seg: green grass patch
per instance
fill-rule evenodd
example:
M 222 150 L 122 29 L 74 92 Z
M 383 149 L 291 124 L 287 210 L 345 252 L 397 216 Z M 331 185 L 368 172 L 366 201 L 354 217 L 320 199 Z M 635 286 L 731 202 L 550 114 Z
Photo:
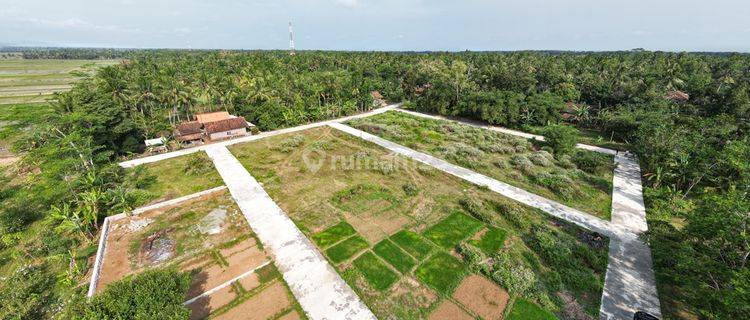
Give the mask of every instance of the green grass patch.
M 486 233 L 478 240 L 471 240 L 470 243 L 480 249 L 484 252 L 489 255 L 493 254 L 503 247 L 507 234 L 505 230 L 497 228 L 489 227 Z
M 556 320 L 557 318 L 550 312 L 545 310 L 533 303 L 527 300 L 523 299 L 518 299 L 513 306 L 513 308 L 508 316 L 507 320 Z
M 427 229 L 423 234 L 427 238 L 444 248 L 452 248 L 459 244 L 463 240 L 477 232 L 482 226 L 481 222 L 464 214 L 456 212 Z
M 345 221 L 342 221 L 337 224 L 331 227 L 313 235 L 312 238 L 315 243 L 322 248 L 327 248 L 332 245 L 356 233 L 353 227 Z
M 415 273 L 419 280 L 443 294 L 450 295 L 460 282 L 466 273 L 466 268 L 459 260 L 447 253 L 439 252 L 434 255 L 427 260 L 422 265 L 418 267 Z
M 390 210 L 399 204 L 399 199 L 387 188 L 378 185 L 370 184 L 361 184 L 339 191 L 333 196 L 332 203 L 341 209 L 356 215 L 367 214 L 374 214 Z
M 421 261 L 431 252 L 433 248 L 431 244 L 423 239 L 419 234 L 406 230 L 402 230 L 397 233 L 391 236 L 390 239 L 399 246 L 414 257 Z
M 374 288 L 381 291 L 388 289 L 390 286 L 398 280 L 397 274 L 392 271 L 371 252 L 368 251 L 356 259 L 353 263 L 356 268 L 361 272 L 367 282 Z
M 402 273 L 407 273 L 415 266 L 417 262 L 403 250 L 389 240 L 385 239 L 373 247 L 373 252 L 382 258 Z
M 366 240 L 361 237 L 357 235 L 350 238 L 326 250 L 326 254 L 334 263 L 338 263 L 342 262 L 351 257 L 355 254 L 369 247 L 369 245 Z

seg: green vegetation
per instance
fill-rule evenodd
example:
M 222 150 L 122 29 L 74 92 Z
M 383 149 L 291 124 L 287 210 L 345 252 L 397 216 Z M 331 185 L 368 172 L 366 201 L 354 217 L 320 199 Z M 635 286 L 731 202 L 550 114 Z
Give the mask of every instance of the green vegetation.
M 358 236 L 353 236 L 346 240 L 338 244 L 331 247 L 325 251 L 326 255 L 335 263 L 339 263 L 344 261 L 348 259 L 357 253 L 369 247 L 369 245 L 367 241 L 361 237 L 357 235 Z
M 419 234 L 406 230 L 402 230 L 390 237 L 393 242 L 397 244 L 411 255 L 421 261 L 433 250 L 433 246 L 424 240 Z
M 545 138 L 545 143 L 551 147 L 557 157 L 572 153 L 575 149 L 578 139 L 578 130 L 572 126 L 564 125 L 551 125 L 546 127 L 542 130 L 542 134 Z
M 331 227 L 312 236 L 313 241 L 319 246 L 323 248 L 327 248 L 332 245 L 356 233 L 352 226 L 345 221 L 342 221 L 337 224 Z
M 141 198 L 140 203 L 145 203 L 150 201 L 171 199 L 206 190 L 223 185 L 223 181 L 214 167 L 212 162 L 204 152 L 200 152 L 171 159 L 167 161 L 162 161 L 138 166 L 129 170 L 126 177 L 126 183 L 135 188 Z
M 360 237 L 375 245 L 355 259 L 354 264 L 334 262 L 339 273 L 378 317 L 425 318 L 447 297 L 463 276 L 470 272 L 483 275 L 510 291 L 514 297 L 524 297 L 551 312 L 562 314 L 567 302 L 560 300 L 557 293 L 564 290 L 590 316 L 597 317 L 601 295 L 607 252 L 607 240 L 571 225 L 551 220 L 548 215 L 439 171 L 428 170 L 407 159 L 394 160 L 389 152 L 363 140 L 328 127 L 322 127 L 303 132 L 305 139 L 290 152 L 272 148 L 296 134 L 282 135 L 229 147 L 231 151 L 302 230 L 310 235 L 332 261 L 331 249 L 339 247 L 349 248 L 347 237 Z M 561 257 L 569 262 L 563 265 L 548 257 L 545 245 L 536 245 L 534 232 L 541 232 L 563 244 Z M 325 144 L 325 154 L 317 170 L 309 170 L 306 150 L 318 150 Z M 388 162 L 397 163 L 386 177 L 377 167 L 351 164 L 347 161 Z M 364 206 L 350 204 L 377 199 L 367 211 Z M 383 197 L 369 197 L 365 194 L 388 194 L 393 201 L 382 201 Z M 357 249 L 349 251 L 336 261 L 347 261 Z M 419 192 L 410 195 L 403 189 L 404 184 Z M 500 230 L 505 231 L 505 246 L 501 239 Z M 355 235 L 343 221 L 357 231 Z M 486 253 L 472 243 L 492 252 Z M 455 248 L 461 258 L 453 257 Z M 376 270 L 362 270 L 370 265 Z M 481 236 L 476 232 L 486 230 Z
M 535 304 L 524 299 L 517 299 L 513 305 L 513 309 L 509 314 L 507 320 L 556 320 L 557 318 L 552 314 L 536 305 Z
M 461 262 L 449 254 L 442 252 L 438 252 L 429 258 L 421 265 L 416 269 L 415 273 L 418 279 L 442 294 L 447 295 L 451 295 L 453 290 L 455 289 L 466 274 L 467 270 Z
M 604 169 L 590 172 L 577 168 L 567 154 L 560 154 L 555 158 L 548 150 L 554 150 L 540 141 L 536 147 L 531 142 L 521 138 L 497 132 L 449 121 L 428 119 L 393 111 L 370 117 L 348 121 L 352 126 L 414 149 L 431 154 L 458 165 L 463 166 L 518 187 L 598 216 L 608 219 L 611 213 L 611 184 L 614 166 L 612 156 L 602 155 L 610 160 Z M 575 153 L 593 153 L 589 151 L 580 150 Z
M 452 116 L 460 116 L 519 129 L 567 122 L 584 132 L 584 139 L 627 147 L 638 155 L 642 165 L 649 224 L 648 234 L 665 318 L 742 318 L 748 311 L 747 217 L 749 188 L 750 128 L 750 59 L 747 55 L 644 52 L 575 53 L 529 52 L 489 53 L 441 53 L 303 52 L 293 57 L 284 52 L 182 51 L 99 51 L 91 49 L 39 49 L 21 53 L 25 57 L 128 58 L 128 63 L 104 67 L 57 98 L 52 116 L 43 120 L 17 144 L 22 159 L 4 172 L 0 184 L 1 277 L 32 266 L 45 265 L 42 276 L 58 280 L 54 288 L 25 286 L 41 297 L 49 293 L 52 306 L 40 309 L 37 304 L 29 312 L 43 318 L 66 307 L 88 267 L 92 235 L 103 218 L 136 203 L 120 169 L 112 164 L 121 156 L 140 151 L 143 138 L 170 132 L 172 124 L 197 112 L 224 109 L 244 117 L 266 130 L 368 110 L 373 106 L 369 93 L 376 89 L 391 101 L 405 101 L 408 108 Z M 437 150 L 450 161 L 461 162 L 498 179 L 606 218 L 610 177 L 580 174 L 564 157 L 532 156 L 528 145 L 507 143 L 481 148 L 470 139 L 448 142 Z M 418 187 L 419 193 L 377 216 L 409 218 L 415 231 L 440 219 L 464 188 L 456 187 L 451 198 L 422 181 L 431 171 L 434 179 L 443 179 L 433 170 L 414 170 L 414 181 L 401 176 L 398 167 L 366 172 L 371 181 L 394 180 L 385 183 L 395 196 L 410 181 Z M 298 212 L 295 222 L 315 230 L 339 220 L 337 209 L 326 202 Z M 259 152 L 273 157 L 248 166 L 269 178 L 289 180 L 289 166 L 305 176 L 299 158 L 284 165 L 269 166 L 281 154 Z M 517 236 L 539 221 L 526 219 L 524 210 L 499 210 L 503 215 L 495 223 Z M 345 176 L 318 187 L 329 201 L 342 185 L 355 186 Z M 433 196 L 434 214 L 405 210 L 407 203 Z M 435 129 L 423 135 L 434 148 L 439 139 L 467 134 L 459 130 L 446 135 Z M 393 308 L 396 315 L 411 315 L 406 308 Z M 547 310 L 553 304 L 533 301 Z M 483 163 L 490 153 L 498 161 Z M 23 80 L 23 86 L 32 82 L 44 78 Z M 559 187 L 567 183 L 572 191 Z M 510 246 L 508 250 L 528 251 Z
M 385 239 L 373 247 L 373 252 L 390 264 L 401 273 L 407 273 L 417 264 L 416 260 L 410 256 L 404 251 L 387 239 Z
M 368 251 L 363 254 L 353 262 L 354 266 L 359 270 L 370 285 L 377 290 L 383 291 L 391 287 L 398 279 L 398 277 L 396 273 L 392 271 L 371 252 Z
M 480 222 L 466 215 L 459 212 L 454 212 L 443 220 L 426 230 L 423 234 L 426 238 L 447 249 L 450 249 L 454 247 L 459 243 L 477 232 L 482 226 Z
M 468 243 L 470 243 L 483 251 L 486 255 L 491 255 L 499 251 L 504 245 L 507 236 L 507 232 L 502 229 L 490 227 L 478 240 L 472 240 Z
M 85 319 L 188 319 L 190 312 L 183 304 L 190 282 L 190 274 L 180 272 L 175 269 L 151 269 L 134 276 L 130 276 L 111 284 L 101 293 L 94 296 L 92 300 L 85 304 L 77 317 Z

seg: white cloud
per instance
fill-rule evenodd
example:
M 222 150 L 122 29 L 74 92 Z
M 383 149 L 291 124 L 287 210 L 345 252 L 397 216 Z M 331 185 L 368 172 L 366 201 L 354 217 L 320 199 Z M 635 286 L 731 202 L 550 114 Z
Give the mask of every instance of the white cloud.
M 131 28 L 115 25 L 98 25 L 78 18 L 56 19 L 30 18 L 20 18 L 16 21 L 23 23 L 30 24 L 39 27 L 61 29 L 70 29 L 96 31 L 130 33 L 136 33 L 141 31 L 137 28 Z
M 357 7 L 360 3 L 360 1 L 358 0 L 336 0 L 336 2 L 344 6 L 349 7 Z

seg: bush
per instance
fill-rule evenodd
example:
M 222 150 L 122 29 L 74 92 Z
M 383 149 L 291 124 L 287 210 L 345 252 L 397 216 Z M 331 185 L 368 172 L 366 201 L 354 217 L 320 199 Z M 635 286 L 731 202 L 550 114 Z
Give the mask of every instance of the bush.
M 531 173 L 534 167 L 534 165 L 526 156 L 522 155 L 515 155 L 511 157 L 510 162 L 515 167 L 525 173 Z
M 546 142 L 554 151 L 556 157 L 558 157 L 562 155 L 569 154 L 574 151 L 577 143 L 579 134 L 578 130 L 573 127 L 564 125 L 552 125 L 547 127 L 542 131 Z
M 183 306 L 186 294 L 190 284 L 190 274 L 180 272 L 174 268 L 148 270 L 134 276 L 130 276 L 107 286 L 103 292 L 94 296 L 87 304 L 79 318 L 85 319 L 188 319 L 190 311 Z
M 213 164 L 209 158 L 203 152 L 191 154 L 186 156 L 188 160 L 184 169 L 184 173 L 191 175 L 203 175 L 210 172 L 214 170 Z
M 499 283 L 504 287 L 507 288 L 510 293 L 516 295 L 522 295 L 534 286 L 537 280 L 535 275 L 532 270 L 523 264 L 519 264 L 517 259 L 513 259 L 508 253 L 503 253 L 498 255 L 494 265 L 494 271 L 492 275 L 493 280 Z
M 549 152 L 545 151 L 537 151 L 528 156 L 529 160 L 536 165 L 542 166 L 544 167 L 548 167 L 553 165 L 553 157 Z
M 407 196 L 415 196 L 417 195 L 419 191 L 417 187 L 414 183 L 407 183 L 403 185 L 402 188 Z
M 13 273 L 10 277 L 3 279 L 3 283 L 0 287 L 0 300 L 2 303 L 2 308 L 0 308 L 0 319 L 43 319 L 48 317 L 48 313 L 54 308 L 55 277 L 48 272 L 48 268 L 44 265 L 38 265 L 34 266 L 22 267 Z
M 611 159 L 608 155 L 593 152 L 585 151 L 580 151 L 576 152 L 572 155 L 571 160 L 578 168 L 586 172 L 594 174 L 599 172 L 608 171 L 612 163 Z
M 533 175 L 533 180 L 538 184 L 543 186 L 549 189 L 562 198 L 568 200 L 572 199 L 581 195 L 580 190 L 574 185 L 572 180 L 567 176 L 560 174 L 544 172 Z
M 302 135 L 295 135 L 295 136 L 282 140 L 277 146 L 272 149 L 285 153 L 289 153 L 301 145 L 305 141 L 305 137 Z

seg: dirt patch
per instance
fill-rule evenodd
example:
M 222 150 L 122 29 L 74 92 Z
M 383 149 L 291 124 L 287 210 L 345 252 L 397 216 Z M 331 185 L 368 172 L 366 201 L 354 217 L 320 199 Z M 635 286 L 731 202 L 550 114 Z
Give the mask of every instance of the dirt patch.
M 267 319 L 283 311 L 293 304 L 290 299 L 285 286 L 281 282 L 277 281 L 270 286 L 241 304 L 216 317 L 215 319 L 263 319 Z
M 298 320 L 302 318 L 296 310 L 292 310 L 291 312 L 284 315 L 277 319 L 280 320 Z
M 139 251 L 139 262 L 148 265 L 155 265 L 166 261 L 173 257 L 175 253 L 176 242 L 168 236 L 171 229 L 163 229 L 147 237 L 143 242 Z
M 202 293 L 241 275 L 249 270 L 261 265 L 267 259 L 265 253 L 261 251 L 255 246 L 249 249 L 236 254 L 227 259 L 228 266 L 217 264 L 212 264 L 196 273 L 193 277 L 193 280 L 187 294 L 188 298 L 194 297 Z
M 224 257 L 228 257 L 232 256 L 237 253 L 244 251 L 256 246 L 258 244 L 254 238 L 249 238 L 242 241 L 230 247 L 226 248 L 220 250 L 220 254 Z
M 236 295 L 233 291 L 231 285 L 221 289 L 208 296 L 199 299 L 186 306 L 191 310 L 190 320 L 205 319 L 211 312 L 229 303 L 235 299 Z
M 439 307 L 430 314 L 429 319 L 432 320 L 473 320 L 474 318 L 449 300 L 445 300 Z
M 238 281 L 241 286 L 247 291 L 249 291 L 257 287 L 261 284 L 260 281 L 259 277 L 256 272 L 252 274 L 247 276 L 243 278 Z
M 396 232 L 402 229 L 406 225 L 411 222 L 407 217 L 396 213 L 388 212 L 375 215 L 364 215 L 358 216 L 346 213 L 344 215 L 346 219 L 357 231 L 362 236 L 371 243 L 376 243 Z
M 453 295 L 455 299 L 466 307 L 485 319 L 500 319 L 507 305 L 509 298 L 508 293 L 503 289 L 493 282 L 479 275 L 470 275 L 463 280 Z
M 410 277 L 403 277 L 394 287 L 392 290 L 392 296 L 397 299 L 406 307 L 418 309 L 424 309 L 428 308 L 436 302 L 438 298 L 434 292 Z
M 559 298 L 560 298 L 564 305 L 562 309 L 563 313 L 568 319 L 585 320 L 593 320 L 594 318 L 587 314 L 583 308 L 575 299 L 570 293 L 562 291 L 557 294 Z
M 222 230 L 222 226 L 227 217 L 227 210 L 223 208 L 218 208 L 213 210 L 208 214 L 201 219 L 197 227 L 198 231 L 202 234 L 212 235 L 220 233 Z

